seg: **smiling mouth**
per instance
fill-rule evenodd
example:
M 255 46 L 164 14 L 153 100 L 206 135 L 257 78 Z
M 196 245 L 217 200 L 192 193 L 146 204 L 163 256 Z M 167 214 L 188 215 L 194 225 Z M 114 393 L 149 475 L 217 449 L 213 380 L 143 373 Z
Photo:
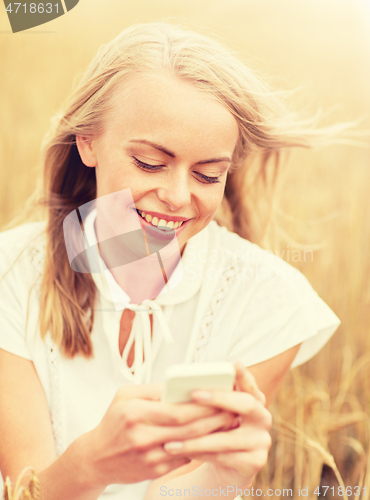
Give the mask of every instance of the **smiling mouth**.
M 159 219 L 148 214 L 140 210 L 136 209 L 136 211 L 142 219 L 143 219 L 148 223 L 153 226 L 165 231 L 170 229 L 175 230 L 183 225 L 186 221 L 179 222 L 171 221 L 166 221 L 163 219 Z

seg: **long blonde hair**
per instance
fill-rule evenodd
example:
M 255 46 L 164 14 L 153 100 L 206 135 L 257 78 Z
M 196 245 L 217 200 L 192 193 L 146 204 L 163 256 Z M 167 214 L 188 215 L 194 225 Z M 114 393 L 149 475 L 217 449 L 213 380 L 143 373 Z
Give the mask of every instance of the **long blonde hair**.
M 239 126 L 239 135 L 226 185 L 223 201 L 215 220 L 244 238 L 260 244 L 264 234 L 252 208 L 261 191 L 255 188 L 258 184 L 271 190 L 267 198 L 271 200 L 282 153 L 288 147 L 312 147 L 326 142 L 341 129 L 341 125 L 325 129 L 316 129 L 316 118 L 301 121 L 284 103 L 283 93 L 274 92 L 244 64 L 220 43 L 200 34 L 166 23 L 152 23 L 132 26 L 100 49 L 64 109 L 56 118 L 43 146 L 43 180 L 42 193 L 37 192 L 33 206 L 42 206 L 47 214 L 46 239 L 46 255 L 40 295 L 40 331 L 42 339 L 49 332 L 65 356 L 72 358 L 77 354 L 92 358 L 93 352 L 90 335 L 93 327 L 96 289 L 91 275 L 78 273 L 70 268 L 63 236 L 62 224 L 65 217 L 73 210 L 96 197 L 96 185 L 95 170 L 84 165 L 77 150 L 75 138 L 77 134 L 85 135 L 101 133 L 104 114 L 114 105 L 113 91 L 135 74 L 156 72 L 176 75 L 217 99 L 236 119 Z

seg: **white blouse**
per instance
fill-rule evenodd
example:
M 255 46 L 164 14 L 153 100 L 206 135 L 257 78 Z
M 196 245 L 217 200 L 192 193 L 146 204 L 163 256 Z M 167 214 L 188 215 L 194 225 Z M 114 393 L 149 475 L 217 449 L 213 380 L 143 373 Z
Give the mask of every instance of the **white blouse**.
M 322 348 L 339 326 L 340 320 L 316 293 L 302 273 L 280 258 L 231 232 L 212 221 L 207 227 L 188 241 L 181 259 L 182 279 L 179 262 L 168 283 L 178 283 L 152 301 L 144 301 L 140 307 L 129 303 L 129 299 L 106 268 L 101 274 L 92 274 L 98 289 L 94 326 L 91 334 L 94 356 L 91 360 L 78 355 L 73 359 L 63 358 L 48 334 L 45 343 L 41 340 L 38 327 L 40 282 L 45 256 L 45 223 L 31 223 L 0 233 L 0 348 L 32 361 L 44 389 L 49 406 L 57 454 L 61 454 L 78 437 L 96 427 L 102 419 L 120 386 L 128 384 L 150 382 L 163 382 L 165 369 L 172 364 L 224 360 L 233 361 L 240 360 L 247 367 L 271 358 L 302 342 L 291 367 L 305 363 Z M 143 500 L 150 481 L 126 485 L 118 484 L 109 485 L 99 498 L 117 500 Z M 122 311 L 126 306 L 141 312 L 136 313 L 129 340 L 121 358 L 119 350 L 119 330 Z M 95 238 L 93 214 L 85 224 L 85 230 L 91 245 Z M 133 367 L 127 367 L 127 355 L 135 339 L 135 361 Z M 153 338 L 150 337 L 149 314 L 153 314 Z M 0 496 L 4 486 L 0 480 Z M 142 363 L 142 351 L 146 359 Z

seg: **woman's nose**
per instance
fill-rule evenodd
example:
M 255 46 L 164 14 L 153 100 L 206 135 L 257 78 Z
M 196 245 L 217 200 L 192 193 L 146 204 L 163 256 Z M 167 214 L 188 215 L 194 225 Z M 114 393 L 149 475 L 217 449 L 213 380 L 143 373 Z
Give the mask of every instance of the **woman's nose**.
M 159 188 L 157 192 L 159 199 L 168 205 L 171 211 L 177 212 L 187 206 L 191 203 L 191 193 L 189 187 L 189 182 L 188 173 L 180 172 L 173 175 L 170 175 Z

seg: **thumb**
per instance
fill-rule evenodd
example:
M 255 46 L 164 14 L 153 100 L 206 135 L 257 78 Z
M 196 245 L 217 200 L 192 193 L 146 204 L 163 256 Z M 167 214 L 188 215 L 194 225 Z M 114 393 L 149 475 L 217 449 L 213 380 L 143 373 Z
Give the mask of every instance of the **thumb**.
M 128 385 L 122 386 L 117 390 L 116 397 L 118 400 L 143 399 L 156 401 L 161 399 L 162 394 L 163 390 L 163 384 L 159 383 L 151 383 L 149 384 L 133 385 Z
M 266 398 L 263 392 L 259 389 L 254 377 L 250 371 L 242 365 L 241 361 L 237 361 L 234 365 L 236 370 L 236 383 L 239 390 L 243 392 L 247 392 L 251 394 L 265 406 Z

